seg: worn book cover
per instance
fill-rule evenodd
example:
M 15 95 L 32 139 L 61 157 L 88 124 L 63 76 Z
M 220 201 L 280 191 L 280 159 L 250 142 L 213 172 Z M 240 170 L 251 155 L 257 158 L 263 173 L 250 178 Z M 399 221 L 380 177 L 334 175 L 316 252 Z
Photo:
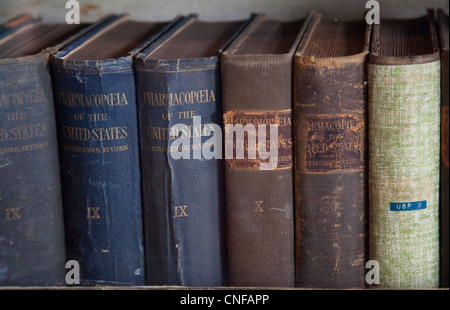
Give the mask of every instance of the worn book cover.
M 4 36 L 0 35 L 0 198 L 0 286 L 52 286 L 65 284 L 65 258 L 63 212 L 54 107 L 49 62 L 51 54 L 63 47 L 78 36 L 86 28 L 87 24 L 73 25 L 43 23 L 25 16 L 3 24 L 7 29 Z
M 187 17 L 177 31 L 163 36 L 138 55 L 136 63 L 139 121 L 141 143 L 146 260 L 148 285 L 221 286 L 226 285 L 226 243 L 224 170 L 222 154 L 222 100 L 220 54 L 246 25 L 248 20 L 207 22 L 199 20 L 195 14 Z
M 140 164 L 134 64 L 134 56 L 177 22 L 178 18 L 170 22 L 150 22 L 133 20 L 127 15 L 110 15 L 101 20 L 95 28 L 54 55 L 51 61 L 59 143 L 67 252 L 67 260 L 76 260 L 80 266 L 80 281 L 82 285 L 143 285 L 145 274 L 142 217 Z
M 434 17 L 430 14 L 421 18 L 409 19 L 381 20 L 380 24 L 374 26 L 368 68 L 369 105 L 369 259 L 379 263 L 380 281 L 379 287 L 402 288 L 434 288 L 439 286 L 439 185 L 441 101 L 440 82 L 440 59 L 438 41 Z
M 22 27 L 31 23 L 37 22 L 41 20 L 38 18 L 36 18 L 29 14 L 21 14 L 11 18 L 0 24 L 0 41 L 8 36 Z
M 346 21 L 327 20 L 318 13 L 309 26 L 294 56 L 294 83 L 295 201 L 295 216 L 296 284 L 301 287 L 324 288 L 365 288 L 365 263 L 367 259 L 367 143 L 367 64 L 371 27 L 364 20 Z
M 292 77 L 293 55 L 303 35 L 310 16 L 298 20 L 284 21 L 271 19 L 259 14 L 222 55 L 222 68 L 225 135 L 225 170 L 228 238 L 229 272 L 230 285 L 236 286 L 281 287 L 291 287 L 295 285 L 294 250 L 294 205 L 292 151 L 293 151 L 292 119 Z

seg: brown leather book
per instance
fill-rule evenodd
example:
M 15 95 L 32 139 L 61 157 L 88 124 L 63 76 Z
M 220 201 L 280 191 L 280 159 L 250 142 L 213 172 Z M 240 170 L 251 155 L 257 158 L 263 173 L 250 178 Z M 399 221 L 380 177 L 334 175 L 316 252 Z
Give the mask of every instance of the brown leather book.
M 367 238 L 367 181 L 367 136 L 366 132 L 367 106 L 366 65 L 368 54 L 371 27 L 362 20 L 354 21 L 328 21 L 317 13 L 310 24 L 294 56 L 294 107 L 295 217 L 296 285 L 301 287 L 334 288 L 364 287 Z
M 440 175 L 440 219 L 441 223 L 440 232 L 441 239 L 440 244 L 441 250 L 440 259 L 441 263 L 440 274 L 440 285 L 444 287 L 449 287 L 449 15 L 442 10 L 438 10 L 438 20 L 441 51 L 441 100 L 442 104 L 441 109 L 441 152 Z
M 268 19 L 265 15 L 258 15 L 222 55 L 222 83 L 225 133 L 226 187 L 229 267 L 229 280 L 231 286 L 286 287 L 294 287 L 294 246 L 292 146 L 292 66 L 293 55 L 304 32 L 309 16 L 295 21 L 284 21 Z M 239 135 L 239 128 L 247 130 L 253 128 L 255 132 L 248 131 Z M 271 132 L 269 128 L 277 128 L 277 132 Z M 262 143 L 256 148 L 256 141 Z

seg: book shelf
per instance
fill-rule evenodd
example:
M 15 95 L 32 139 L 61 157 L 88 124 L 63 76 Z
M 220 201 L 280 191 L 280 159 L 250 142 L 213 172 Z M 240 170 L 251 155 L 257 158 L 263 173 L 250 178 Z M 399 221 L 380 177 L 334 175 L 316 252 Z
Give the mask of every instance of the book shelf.
M 364 1 L 357 0 L 329 1 L 300 1 L 288 0 L 280 1 L 262 0 L 240 0 L 225 1 L 221 0 L 207 1 L 182 0 L 170 1 L 160 0 L 146 1 L 98 0 L 80 1 L 81 22 L 94 22 L 108 13 L 127 13 L 136 20 L 166 21 L 172 19 L 179 14 L 198 13 L 201 19 L 211 21 L 244 19 L 248 17 L 250 13 L 264 13 L 271 18 L 283 20 L 290 20 L 302 17 L 307 13 L 313 11 L 322 12 L 326 18 L 341 20 L 361 18 L 365 13 Z M 252 292 L 254 294 L 262 293 L 275 294 L 281 290 L 289 293 L 310 291 L 310 288 L 292 287 L 254 287 L 220 286 L 216 287 L 162 286 L 90 286 L 82 287 L 76 285 L 72 286 L 39 287 L 1 287 L 0 290 L 6 291 L 19 289 L 32 290 L 67 290 L 71 291 L 96 290 L 128 290 L 139 291 L 143 290 L 160 291 L 179 291 L 176 298 L 180 298 L 184 291 L 215 291 L 216 297 L 226 291 Z M 56 22 L 64 22 L 67 10 L 61 1 L 53 0 L 33 1 L 20 0 L 12 2 L 0 2 L 0 23 L 23 12 L 42 16 L 43 21 Z M 391 18 L 409 18 L 423 15 L 428 7 L 444 8 L 447 13 L 449 8 L 448 0 L 416 0 L 407 2 L 401 1 L 389 1 L 379 0 L 382 17 Z M 376 286 L 354 290 L 356 291 L 378 290 Z M 436 287 L 432 290 L 439 292 L 449 289 Z M 320 290 L 322 288 L 312 288 Z

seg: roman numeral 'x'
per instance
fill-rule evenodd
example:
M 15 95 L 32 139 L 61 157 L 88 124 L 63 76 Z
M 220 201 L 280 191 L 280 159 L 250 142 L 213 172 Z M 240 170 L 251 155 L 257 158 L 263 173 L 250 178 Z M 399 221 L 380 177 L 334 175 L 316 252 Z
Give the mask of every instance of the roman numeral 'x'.
M 263 211 L 261 204 L 262 206 L 263 201 L 255 201 L 256 207 L 254 210 L 254 212 L 263 212 L 264 210 Z

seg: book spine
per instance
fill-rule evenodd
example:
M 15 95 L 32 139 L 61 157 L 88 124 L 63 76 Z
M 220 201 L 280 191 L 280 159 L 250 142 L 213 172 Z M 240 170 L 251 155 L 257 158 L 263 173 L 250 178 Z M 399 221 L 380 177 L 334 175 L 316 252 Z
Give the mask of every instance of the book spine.
M 1 24 L 0 25 L 0 41 L 6 38 L 13 33 L 23 27 L 30 24 L 35 23 L 39 21 L 39 19 L 35 19 L 32 15 L 26 14 L 21 14 L 19 15 L 14 17 L 8 20 Z
M 294 286 L 294 246 L 292 148 L 292 96 L 291 92 L 292 54 L 256 56 L 249 57 L 223 54 L 222 59 L 224 113 L 225 135 L 225 153 L 232 151 L 234 156 L 226 156 L 226 167 L 225 171 L 227 211 L 229 273 L 230 286 L 269 286 L 290 287 Z M 278 149 L 276 158 L 263 159 L 260 152 L 261 147 L 256 148 L 249 140 L 247 131 L 247 142 L 243 132 L 240 139 L 227 127 L 236 129 L 240 124 L 243 128 L 251 124 L 260 135 L 261 124 L 265 124 L 266 140 L 258 141 L 267 146 L 266 151 Z M 278 125 L 278 134 L 274 138 L 269 129 L 269 125 Z M 274 164 L 273 169 L 261 170 L 261 164 Z M 243 159 L 239 159 L 238 151 L 244 151 Z M 255 154 L 250 156 L 250 150 Z
M 47 53 L 16 59 L 0 59 L 0 243 L 0 286 L 55 286 L 64 284 L 65 261 L 63 214 L 60 181 L 55 115 Z
M 367 52 L 355 56 L 342 58 L 327 62 L 325 58 L 322 62 L 310 61 L 309 57 L 295 56 L 294 61 L 295 157 L 296 268 L 296 285 L 302 287 L 342 288 L 365 287 L 365 264 L 367 257 L 367 140 L 366 128 L 367 108 L 366 64 Z
M 60 150 L 62 181 L 67 243 L 67 258 L 77 260 L 80 265 L 80 275 L 82 284 L 93 285 L 99 284 L 118 285 L 144 285 L 144 268 L 139 155 L 137 114 L 134 73 L 130 56 L 115 60 L 109 60 L 101 62 L 85 61 L 69 61 L 53 57 L 53 76 Z
M 448 49 L 441 49 L 441 94 L 442 98 L 441 117 L 441 152 L 440 175 L 440 221 L 441 255 L 440 259 L 441 263 L 440 285 L 444 287 L 449 287 L 449 204 L 449 87 L 449 54 Z
M 144 213 L 146 248 L 147 285 L 219 286 L 223 285 L 225 274 L 226 245 L 224 220 L 225 216 L 224 184 L 221 135 L 222 125 L 222 110 L 220 72 L 218 57 L 201 59 L 169 61 L 137 61 L 137 85 L 141 142 Z
M 426 63 L 402 65 L 390 65 L 368 64 L 369 106 L 369 259 L 378 261 L 380 276 L 380 287 L 409 288 L 439 287 L 439 172 L 440 150 L 440 60 Z

